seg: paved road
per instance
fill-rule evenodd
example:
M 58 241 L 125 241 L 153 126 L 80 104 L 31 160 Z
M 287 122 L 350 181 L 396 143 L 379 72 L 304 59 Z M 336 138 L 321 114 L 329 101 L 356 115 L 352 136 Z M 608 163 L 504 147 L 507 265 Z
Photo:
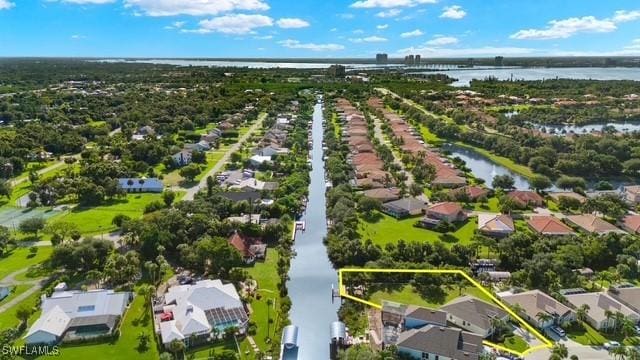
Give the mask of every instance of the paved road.
M 601 347 L 592 347 L 579 344 L 569 339 L 559 341 L 567 347 L 569 355 L 576 355 L 581 360 L 613 360 L 614 358 L 608 352 L 608 351 Z M 550 349 L 541 349 L 525 356 L 525 360 L 548 360 L 551 353 Z
M 374 131 L 375 137 L 379 140 L 381 144 L 386 144 L 390 147 L 390 143 L 386 140 L 383 132 L 381 127 L 382 121 L 376 116 L 372 114 L 369 114 L 374 121 Z M 394 163 L 400 167 L 407 177 L 405 184 L 409 187 L 414 183 L 414 179 L 412 173 L 406 170 L 404 165 L 396 153 L 397 152 L 392 151 L 394 158 Z
M 193 200 L 195 196 L 201 189 L 206 188 L 206 182 L 208 177 L 216 174 L 221 170 L 225 163 L 227 163 L 232 153 L 238 151 L 246 140 L 252 136 L 254 132 L 261 128 L 263 123 L 267 116 L 267 113 L 261 113 L 258 117 L 257 121 L 249 128 L 248 132 L 243 135 L 236 143 L 232 145 L 214 167 L 205 174 L 197 185 L 190 188 L 181 188 L 181 190 L 187 191 L 182 200 Z

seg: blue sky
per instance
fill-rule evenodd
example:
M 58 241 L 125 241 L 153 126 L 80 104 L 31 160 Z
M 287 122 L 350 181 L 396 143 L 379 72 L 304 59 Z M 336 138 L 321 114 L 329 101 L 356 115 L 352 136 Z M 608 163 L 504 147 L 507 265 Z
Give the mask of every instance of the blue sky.
M 591 0 L 333 0 L 0 0 L 0 56 L 83 56 L 106 57 L 372 57 L 377 52 L 386 52 L 393 56 L 415 53 L 428 57 L 530 56 L 535 55 L 640 55 L 640 3 L 636 0 L 597 1 Z

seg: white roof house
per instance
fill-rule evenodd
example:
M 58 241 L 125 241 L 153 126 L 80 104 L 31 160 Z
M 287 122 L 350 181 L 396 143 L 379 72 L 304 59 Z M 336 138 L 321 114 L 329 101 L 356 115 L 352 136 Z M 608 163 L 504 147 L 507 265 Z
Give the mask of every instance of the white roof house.
M 165 304 L 163 308 L 166 313 L 173 313 L 173 319 L 168 321 L 162 321 L 159 326 L 163 344 L 167 345 L 174 340 L 184 340 L 194 336 L 207 336 L 216 329 L 221 335 L 227 327 L 238 327 L 241 332 L 245 331 L 248 318 L 239 295 L 233 284 L 224 284 L 219 280 L 203 280 L 191 285 L 182 285 L 171 287 L 165 295 Z
M 270 164 L 272 161 L 271 156 L 265 156 L 257 155 L 253 155 L 249 160 L 252 165 L 257 166 L 261 165 L 265 163 Z
M 130 299 L 130 294 L 125 292 L 115 292 L 111 290 L 96 290 L 87 292 L 75 291 L 56 291 L 49 298 L 43 296 L 41 307 L 42 315 L 32 326 L 25 337 L 26 344 L 49 343 L 55 343 L 60 341 L 67 332 L 84 327 L 102 327 L 107 333 L 111 332 L 125 311 Z

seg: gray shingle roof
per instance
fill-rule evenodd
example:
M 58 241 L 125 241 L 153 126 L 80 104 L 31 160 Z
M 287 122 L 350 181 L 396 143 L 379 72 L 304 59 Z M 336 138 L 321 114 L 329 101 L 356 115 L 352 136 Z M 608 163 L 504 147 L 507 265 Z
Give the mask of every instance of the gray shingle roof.
M 420 329 L 416 329 L 404 332 L 399 335 L 397 346 L 400 348 L 405 348 L 438 355 L 454 359 L 465 360 L 477 360 L 483 349 L 481 336 L 455 328 L 429 325 Z

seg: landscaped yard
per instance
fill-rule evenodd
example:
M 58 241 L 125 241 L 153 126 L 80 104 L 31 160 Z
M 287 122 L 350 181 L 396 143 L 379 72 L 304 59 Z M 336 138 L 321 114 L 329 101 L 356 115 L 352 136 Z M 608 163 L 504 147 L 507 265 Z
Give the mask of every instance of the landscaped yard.
M 18 285 L 12 286 L 12 291 L 10 292 L 8 296 L 1 300 L 0 301 L 0 305 L 2 305 L 9 302 L 14 298 L 19 295 L 23 293 L 27 290 L 33 286 L 31 285 L 26 285 L 20 284 L 22 285 Z
M 6 329 L 18 326 L 20 322 L 16 315 L 17 311 L 22 307 L 35 307 L 41 295 L 41 292 L 37 291 L 24 299 L 19 303 L 9 308 L 5 311 L 0 314 L 0 329 Z M 41 310 L 37 310 L 29 319 L 28 322 L 28 326 L 31 326 L 38 318 Z
M 31 266 L 42 262 L 48 259 L 52 252 L 52 247 L 36 247 L 37 250 L 35 254 L 31 253 L 30 248 L 18 247 L 0 256 L 0 280 L 1 280 L 8 275 L 16 271 L 27 268 Z
M 412 285 L 405 285 L 399 290 L 395 290 L 390 292 L 386 291 L 377 291 L 370 296 L 369 301 L 378 304 L 382 304 L 383 300 L 396 302 L 404 304 L 408 304 L 431 308 L 439 308 L 445 304 L 461 296 L 459 290 L 456 288 L 449 289 L 445 288 L 446 295 L 442 302 L 433 302 L 426 299 L 417 292 Z M 488 302 L 492 301 L 479 289 L 473 286 L 470 286 L 462 290 L 462 296 L 467 295 L 473 296 Z
M 567 329 L 566 328 L 567 337 L 583 345 L 592 346 L 600 346 L 609 341 L 617 341 L 625 345 L 632 346 L 638 346 L 638 338 L 625 339 L 623 335 L 614 333 L 599 332 L 587 323 L 580 324 L 576 323 Z
M 502 345 L 507 348 L 514 350 L 518 352 L 522 352 L 528 349 L 530 347 L 529 346 L 525 340 L 519 336 L 515 335 L 513 335 L 513 336 L 505 338 L 505 341 L 501 344 L 499 345 Z
M 106 359 L 143 359 L 156 360 L 159 356 L 156 343 L 150 309 L 144 306 L 144 299 L 138 295 L 132 303 L 125 316 L 124 321 L 121 326 L 121 335 L 114 343 L 103 343 L 91 345 L 86 344 L 70 346 L 63 346 L 60 350 L 60 358 L 72 360 L 77 359 L 89 359 L 93 360 Z M 139 343 L 138 336 L 142 333 L 146 333 L 150 337 L 148 345 L 146 349 L 139 349 Z
M 59 216 L 54 218 L 54 220 L 62 220 L 74 223 L 78 225 L 80 232 L 84 235 L 93 235 L 110 232 L 116 230 L 116 226 L 112 224 L 113 217 L 119 214 L 123 214 L 133 218 L 138 218 L 142 216 L 145 206 L 153 201 L 158 200 L 162 201 L 162 194 L 128 194 L 125 200 L 115 200 L 110 203 L 94 207 L 86 208 L 77 207 L 65 212 Z
M 477 219 L 473 218 L 468 220 L 464 225 L 460 227 L 454 232 L 444 234 L 435 231 L 413 226 L 421 217 L 415 217 L 399 220 L 381 213 L 374 214 L 375 221 L 369 222 L 361 218 L 358 230 L 363 240 L 371 239 L 373 243 L 383 247 L 388 243 L 397 243 L 398 240 L 402 239 L 406 241 L 424 241 L 433 242 L 440 240 L 448 246 L 450 246 L 456 243 L 463 244 L 469 244 L 474 232 L 477 227 Z

